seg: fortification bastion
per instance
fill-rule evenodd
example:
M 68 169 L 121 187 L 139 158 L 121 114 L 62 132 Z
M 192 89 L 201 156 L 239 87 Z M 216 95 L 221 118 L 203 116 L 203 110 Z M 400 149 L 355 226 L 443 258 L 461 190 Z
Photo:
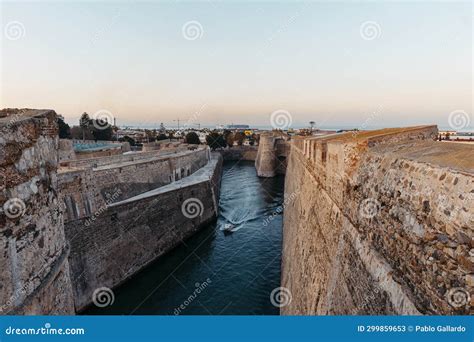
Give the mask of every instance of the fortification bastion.
M 103 155 L 88 154 L 94 158 L 76 158 L 70 142 L 58 140 L 57 114 L 52 110 L 8 109 L 0 111 L 0 235 L 0 314 L 73 314 L 93 302 L 94 289 L 106 286 L 113 287 L 123 282 L 151 262 L 216 218 L 218 209 L 222 157 L 218 154 L 211 155 L 209 148 L 183 145 L 178 148 L 158 151 Z M 192 209 L 185 208 L 186 200 L 193 200 Z
M 285 208 L 282 271 L 282 285 L 292 293 L 292 302 L 280 310 L 285 314 L 472 314 L 474 289 L 474 253 L 473 215 L 474 173 L 473 146 L 452 144 L 432 141 L 437 134 L 436 125 L 364 132 L 352 132 L 316 138 L 293 138 L 285 182 L 285 196 L 295 193 L 294 200 Z

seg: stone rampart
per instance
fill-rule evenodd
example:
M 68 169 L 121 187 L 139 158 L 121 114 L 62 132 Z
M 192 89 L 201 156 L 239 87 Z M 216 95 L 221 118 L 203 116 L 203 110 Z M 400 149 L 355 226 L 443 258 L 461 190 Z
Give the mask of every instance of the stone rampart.
M 294 138 L 292 143 L 285 183 L 285 195 L 292 199 L 285 208 L 282 272 L 282 285 L 291 291 L 292 302 L 281 310 L 285 314 L 473 314 L 474 278 L 474 242 L 473 238 L 474 176 L 473 147 L 432 141 L 438 132 L 435 126 L 340 134 L 318 138 Z
M 258 146 L 233 146 L 233 147 L 220 150 L 219 151 L 223 157 L 224 161 L 255 161 L 257 156 Z
M 287 157 L 289 150 L 289 137 L 279 132 L 265 132 L 260 135 L 258 150 L 255 161 L 255 165 L 258 177 L 273 177 L 279 174 L 286 174 Z
M 139 153 L 133 155 L 133 161 L 129 155 L 121 156 L 124 158 L 108 157 L 108 162 L 100 160 L 92 162 L 94 166 L 100 163 L 105 165 L 92 168 L 91 164 L 75 163 L 73 165 L 87 165 L 82 167 L 62 167 L 58 176 L 61 197 L 65 205 L 67 222 L 90 215 L 105 204 L 122 200 L 176 181 L 192 174 L 208 163 L 210 154 L 208 148 L 202 148 L 193 151 L 187 150 L 179 153 L 161 154 L 146 154 L 146 158 Z
M 63 226 L 63 215 L 59 205 L 57 179 L 58 154 L 57 119 L 56 113 L 51 110 L 2 110 L 0 117 L 0 276 L 0 314 L 74 314 L 72 291 L 69 275 L 68 256 L 69 251 L 66 243 Z
M 123 282 L 158 257 L 175 247 L 182 241 L 193 234 L 199 229 L 217 217 L 222 157 L 218 154 L 213 154 L 211 161 L 192 175 L 170 184 L 125 200 L 111 204 L 99 209 L 93 216 L 69 222 L 66 226 L 66 235 L 71 247 L 70 263 L 76 308 L 81 309 L 91 303 L 93 291 L 101 287 L 113 288 Z

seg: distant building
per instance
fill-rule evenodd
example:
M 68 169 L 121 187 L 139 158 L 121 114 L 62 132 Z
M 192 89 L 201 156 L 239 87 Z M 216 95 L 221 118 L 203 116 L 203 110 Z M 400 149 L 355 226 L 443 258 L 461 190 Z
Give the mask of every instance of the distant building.
M 231 125 L 227 125 L 226 128 L 232 130 L 247 130 L 251 127 L 249 125 L 239 124 L 233 124 Z
M 448 136 L 453 136 L 457 135 L 457 131 L 439 131 L 439 134 L 444 137 L 445 136 L 450 135 Z

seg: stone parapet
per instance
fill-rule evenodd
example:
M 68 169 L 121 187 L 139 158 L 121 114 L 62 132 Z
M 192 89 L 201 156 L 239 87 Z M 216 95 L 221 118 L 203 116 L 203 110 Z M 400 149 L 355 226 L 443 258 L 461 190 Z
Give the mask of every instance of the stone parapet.
M 282 286 L 289 288 L 293 296 L 293 303 L 281 309 L 283 314 L 472 314 L 474 290 L 474 242 L 473 238 L 474 178 L 473 146 L 448 144 L 431 140 L 438 134 L 435 125 L 364 132 L 352 132 L 318 138 L 293 138 L 285 183 L 285 196 L 296 193 L 294 201 L 285 207 Z
M 94 290 L 101 287 L 116 287 L 157 258 L 170 250 L 212 221 L 216 219 L 218 210 L 222 157 L 214 153 L 209 163 L 193 174 L 178 181 L 107 206 L 98 210 L 93 216 L 69 222 L 66 226 L 66 235 L 71 247 L 70 263 L 74 289 L 76 307 L 81 310 L 91 303 Z

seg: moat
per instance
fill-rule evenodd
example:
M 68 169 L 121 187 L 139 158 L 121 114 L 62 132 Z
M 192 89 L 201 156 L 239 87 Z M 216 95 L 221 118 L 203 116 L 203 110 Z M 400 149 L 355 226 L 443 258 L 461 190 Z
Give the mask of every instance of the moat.
M 280 286 L 282 231 L 282 214 L 277 210 L 283 201 L 284 177 L 264 178 L 257 177 L 254 162 L 226 162 L 223 168 L 218 219 L 140 272 L 131 279 L 114 290 L 115 298 L 113 305 L 102 308 L 91 306 L 82 313 L 87 314 L 95 314 L 146 315 L 150 314 L 169 315 L 217 315 L 222 314 L 275 315 L 279 314 L 279 309 L 271 304 L 270 295 L 273 289 Z M 235 225 L 234 232 L 226 235 L 221 229 L 228 223 Z M 199 287 L 199 294 L 194 295 Z M 270 215 L 275 218 L 268 220 Z

